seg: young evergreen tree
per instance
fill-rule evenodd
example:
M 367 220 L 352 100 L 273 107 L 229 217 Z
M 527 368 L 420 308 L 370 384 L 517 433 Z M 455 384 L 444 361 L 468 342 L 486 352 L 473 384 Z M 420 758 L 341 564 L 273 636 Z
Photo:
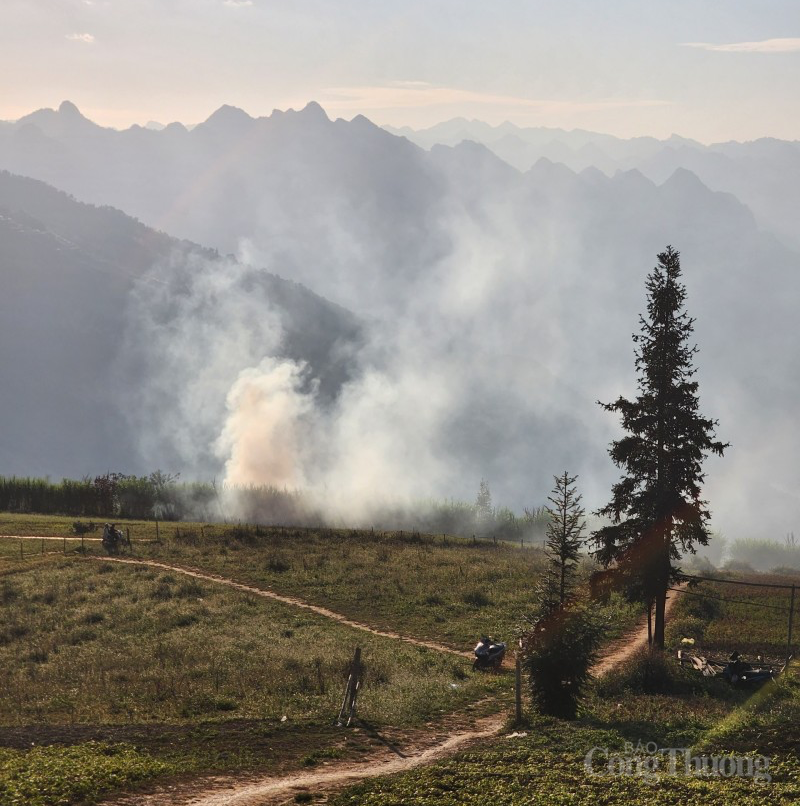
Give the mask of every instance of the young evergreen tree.
M 577 476 L 570 477 L 566 471 L 561 476 L 554 476 L 555 485 L 548 499 L 551 505 L 546 505 L 545 509 L 550 518 L 546 533 L 546 550 L 548 558 L 548 567 L 547 585 L 552 591 L 550 597 L 557 605 L 563 605 L 568 597 L 573 584 L 574 572 L 578 562 L 580 550 L 583 540 L 582 534 L 585 527 L 584 517 L 585 513 L 581 505 L 582 496 L 578 494 L 575 485 Z
M 668 246 L 647 278 L 647 316 L 640 316 L 641 333 L 635 336 L 638 395 L 633 401 L 622 397 L 613 403 L 601 404 L 607 411 L 619 413 L 626 435 L 611 444 L 608 454 L 625 475 L 613 486 L 611 502 L 597 512 L 612 521 L 592 535 L 597 547 L 595 557 L 606 566 L 616 563 L 631 592 L 641 601 L 655 604 L 654 645 L 663 649 L 666 592 L 677 571 L 673 564 L 682 553 L 709 542 L 707 502 L 700 499 L 704 474 L 701 463 L 710 452 L 721 456 L 728 445 L 714 439 L 717 421 L 700 416 L 697 385 L 692 360 L 698 348 L 688 345 L 694 322 L 684 310 L 686 291 L 681 281 L 679 253 Z

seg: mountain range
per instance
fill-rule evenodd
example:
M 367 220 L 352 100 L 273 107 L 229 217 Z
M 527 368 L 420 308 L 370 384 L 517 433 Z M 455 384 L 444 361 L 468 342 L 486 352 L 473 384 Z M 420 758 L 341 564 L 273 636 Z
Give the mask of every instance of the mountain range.
M 644 278 L 668 242 L 682 252 L 690 315 L 695 316 L 702 407 L 733 446 L 724 459 L 710 461 L 707 493 L 717 526 L 735 534 L 791 531 L 799 482 L 791 405 L 800 388 L 794 308 L 800 287 L 800 257 L 786 223 L 791 215 L 770 213 L 791 198 L 796 143 L 753 143 L 707 147 L 688 141 L 620 141 L 599 135 L 451 124 L 433 132 L 393 134 L 363 118 L 331 121 L 318 104 L 258 118 L 225 106 L 200 125 L 116 131 L 96 126 L 67 102 L 0 127 L 0 168 L 55 185 L 83 202 L 11 173 L 0 175 L 0 273 L 6 289 L 0 340 L 5 378 L 0 415 L 11 427 L 0 436 L 0 472 L 70 473 L 129 468 L 177 470 L 238 481 L 308 487 L 341 512 L 363 512 L 392 498 L 469 497 L 488 478 L 497 501 L 518 507 L 542 502 L 557 472 L 577 472 L 589 507 L 602 504 L 616 473 L 605 452 L 618 427 L 595 403 L 636 391 L 631 338 L 644 305 Z M 719 162 L 727 187 L 664 156 L 687 151 L 703 165 Z M 514 136 L 527 156 L 500 155 Z
M 522 171 L 526 171 L 542 159 L 563 164 L 579 172 L 591 166 L 612 177 L 618 171 L 637 170 L 659 185 L 680 168 L 693 171 L 710 189 L 732 193 L 750 208 L 761 227 L 774 233 L 796 249 L 800 244 L 797 222 L 800 211 L 800 141 L 785 141 L 769 138 L 743 143 L 733 141 L 707 145 L 674 134 L 665 140 L 648 137 L 625 139 L 589 131 L 519 127 L 507 122 L 495 127 L 479 121 L 459 118 L 422 130 L 386 127 L 388 131 L 408 139 L 425 148 L 471 141 L 485 145 L 503 160 Z

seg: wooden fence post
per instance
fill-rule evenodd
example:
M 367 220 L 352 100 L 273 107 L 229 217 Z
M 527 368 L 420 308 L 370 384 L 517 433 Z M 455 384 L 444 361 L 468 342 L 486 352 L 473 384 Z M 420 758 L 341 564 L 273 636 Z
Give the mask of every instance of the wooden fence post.
M 791 600 L 789 613 L 786 660 L 787 666 L 791 656 L 792 641 L 793 619 L 795 603 L 795 598 L 796 588 L 795 584 L 792 584 L 791 591 Z
M 159 524 L 158 520 L 157 518 L 155 522 L 156 528 L 156 541 L 160 543 Z
M 523 716 L 522 709 L 521 675 L 521 661 L 519 656 L 517 653 L 515 668 L 515 722 L 520 725 Z
M 21 538 L 19 542 L 20 550 L 20 559 L 22 560 L 24 559 L 23 546 L 23 541 Z

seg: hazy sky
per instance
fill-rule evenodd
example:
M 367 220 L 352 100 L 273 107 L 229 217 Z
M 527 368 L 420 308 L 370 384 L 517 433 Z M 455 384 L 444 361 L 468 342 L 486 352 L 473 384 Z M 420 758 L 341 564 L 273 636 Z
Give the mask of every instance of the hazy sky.
M 515 0 L 345 0 L 0 0 L 0 119 L 15 119 L 38 107 L 54 107 L 67 98 L 98 123 L 119 127 L 150 120 L 199 122 L 224 103 L 242 107 L 254 116 L 317 99 L 334 117 L 363 113 L 376 122 L 419 127 L 460 115 L 498 123 L 507 119 L 519 124 L 587 128 L 626 136 L 683 134 L 706 142 L 766 136 L 800 140 L 800 2 L 796 0 Z

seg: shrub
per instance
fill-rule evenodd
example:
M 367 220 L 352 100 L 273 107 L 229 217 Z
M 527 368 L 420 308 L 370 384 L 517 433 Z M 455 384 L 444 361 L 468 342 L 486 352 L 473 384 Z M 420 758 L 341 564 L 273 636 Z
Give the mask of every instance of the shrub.
M 267 564 L 267 570 L 276 573 L 284 573 L 291 570 L 291 565 L 284 556 L 272 554 L 268 559 Z
M 530 628 L 523 634 L 522 659 L 523 666 L 528 676 L 532 700 L 542 713 L 568 718 L 575 718 L 579 701 L 589 680 L 591 668 L 597 658 L 598 651 L 606 626 L 588 606 L 572 602 L 548 612 L 544 610 L 534 619 Z
M 600 696 L 617 696 L 625 692 L 648 694 L 678 694 L 691 692 L 702 686 L 703 679 L 680 667 L 675 660 L 660 651 L 644 647 L 625 662 L 611 670 L 598 681 L 597 692 Z
M 722 604 L 718 599 L 709 598 L 704 596 L 685 596 L 682 600 L 682 613 L 700 620 L 707 622 L 720 617 L 723 611 Z
M 473 590 L 463 595 L 462 600 L 465 603 L 479 608 L 489 606 L 493 604 L 492 600 L 481 591 L 477 590 Z

